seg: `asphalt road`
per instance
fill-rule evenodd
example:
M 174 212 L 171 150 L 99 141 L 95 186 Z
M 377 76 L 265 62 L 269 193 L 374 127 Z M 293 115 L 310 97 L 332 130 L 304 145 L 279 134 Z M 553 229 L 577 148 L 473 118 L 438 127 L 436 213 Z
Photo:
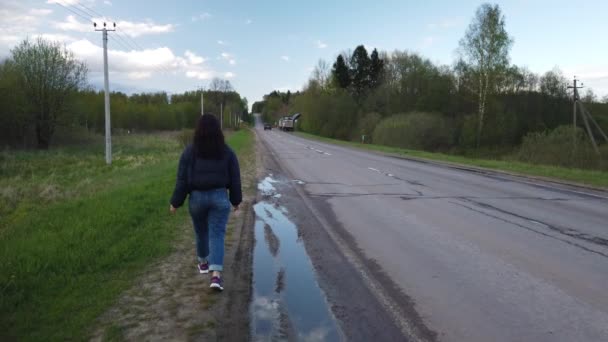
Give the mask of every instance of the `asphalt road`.
M 287 174 L 297 180 L 302 193 L 329 230 L 344 230 L 350 249 L 358 251 L 414 302 L 415 311 L 441 341 L 608 341 L 608 194 L 515 177 L 466 171 L 444 166 L 401 159 L 313 141 L 275 130 L 265 131 L 258 125 L 258 136 Z M 398 316 L 401 303 L 396 302 L 395 318 L 408 321 L 408 317 Z M 382 282 L 382 278 L 371 276 L 369 282 Z M 385 303 L 388 311 L 392 303 Z M 385 286 L 381 283 L 369 286 Z

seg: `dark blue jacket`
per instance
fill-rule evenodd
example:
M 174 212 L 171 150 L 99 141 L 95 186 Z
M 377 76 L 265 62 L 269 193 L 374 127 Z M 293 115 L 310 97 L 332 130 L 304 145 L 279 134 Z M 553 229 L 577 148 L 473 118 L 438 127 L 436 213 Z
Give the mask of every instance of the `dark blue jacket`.
M 183 152 L 180 158 L 175 189 L 170 203 L 176 208 L 180 207 L 184 202 L 187 195 L 192 191 L 196 190 L 203 191 L 221 188 L 225 188 L 229 190 L 229 195 L 230 201 L 233 206 L 239 205 L 242 201 L 242 194 L 239 164 L 235 153 L 226 145 L 222 159 L 216 160 L 195 158 L 192 145 L 188 145 Z

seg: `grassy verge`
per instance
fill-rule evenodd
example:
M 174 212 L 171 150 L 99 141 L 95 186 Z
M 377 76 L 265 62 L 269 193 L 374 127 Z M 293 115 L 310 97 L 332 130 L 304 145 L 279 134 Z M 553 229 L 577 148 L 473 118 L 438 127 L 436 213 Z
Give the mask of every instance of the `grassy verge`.
M 103 161 L 103 144 L 87 147 L 58 149 L 47 152 L 2 152 L 0 156 L 0 307 L 0 340 L 86 340 L 94 322 L 150 263 L 154 263 L 170 253 L 177 231 L 175 227 L 187 221 L 187 210 L 181 210 L 175 218 L 168 214 L 168 201 L 173 188 L 178 159 L 181 149 L 175 137 L 167 134 L 116 137 L 114 148 L 115 154 L 112 166 L 106 166 Z M 238 154 L 253 140 L 251 131 L 243 130 L 229 136 L 228 142 Z
M 553 166 L 532 164 L 506 160 L 476 159 L 461 156 L 404 149 L 378 145 L 357 143 L 327 138 L 300 132 L 295 133 L 306 138 L 312 139 L 339 145 L 375 151 L 392 154 L 399 156 L 410 157 L 432 160 L 496 170 L 505 171 L 516 174 L 535 176 L 577 183 L 598 187 L 608 188 L 608 172 L 597 171 L 593 170 L 572 169 Z

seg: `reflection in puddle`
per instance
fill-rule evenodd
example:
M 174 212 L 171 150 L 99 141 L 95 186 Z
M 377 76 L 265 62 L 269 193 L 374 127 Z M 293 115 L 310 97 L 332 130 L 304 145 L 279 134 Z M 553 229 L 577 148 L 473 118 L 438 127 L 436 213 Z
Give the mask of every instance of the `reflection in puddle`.
M 258 190 L 260 190 L 263 195 L 268 196 L 273 194 L 277 191 L 276 190 L 272 184 L 278 182 L 271 177 L 273 175 L 270 175 L 263 180 L 259 183 L 258 184 Z
M 281 340 L 325 341 L 336 341 L 340 339 L 336 323 L 330 311 L 323 294 L 316 281 L 312 265 L 301 242 L 299 241 L 297 228 L 286 216 L 287 210 L 277 203 L 276 191 L 273 184 L 278 182 L 267 176 L 258 186 L 266 201 L 259 202 L 254 207 L 256 215 L 255 232 L 256 244 L 254 250 L 254 292 L 251 306 L 252 324 L 252 336 L 254 341 Z

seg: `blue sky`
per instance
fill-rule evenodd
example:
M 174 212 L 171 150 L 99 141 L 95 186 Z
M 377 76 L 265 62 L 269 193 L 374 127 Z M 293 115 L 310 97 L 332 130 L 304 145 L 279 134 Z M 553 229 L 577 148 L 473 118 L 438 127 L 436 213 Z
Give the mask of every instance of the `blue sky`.
M 47 38 L 64 42 L 78 57 L 86 60 L 90 68 L 90 82 L 96 86 L 101 85 L 101 34 L 92 30 L 91 17 L 100 22 L 103 16 L 118 22 L 120 37 L 111 32 L 110 51 L 111 88 L 130 92 L 164 90 L 170 92 L 180 92 L 208 85 L 212 77 L 228 78 L 236 89 L 249 99 L 250 104 L 274 89 L 295 91 L 301 89 L 319 59 L 325 59 L 331 64 L 339 52 L 361 45 L 387 51 L 401 50 L 416 51 L 438 63 L 451 64 L 455 59 L 455 50 L 477 8 L 483 1 L 356 1 L 199 1 L 37 0 L 0 0 L 0 56 L 5 56 L 20 39 L 42 35 Z M 514 40 L 510 61 L 540 74 L 558 65 L 567 77 L 577 76 L 600 96 L 608 95 L 608 45 L 604 38 L 608 32 L 608 1 L 551 1 L 514 0 L 498 2 L 506 17 L 507 30 Z

